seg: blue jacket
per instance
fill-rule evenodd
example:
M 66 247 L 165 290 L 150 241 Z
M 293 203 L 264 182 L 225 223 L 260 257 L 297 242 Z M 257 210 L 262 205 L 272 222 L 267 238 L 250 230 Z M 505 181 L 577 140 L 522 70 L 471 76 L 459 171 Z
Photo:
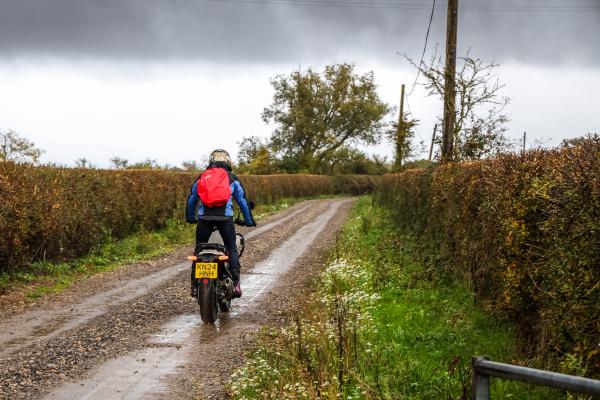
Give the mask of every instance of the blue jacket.
M 237 202 L 242 212 L 245 222 L 250 225 L 254 223 L 251 211 L 246 198 L 244 189 L 241 183 L 235 175 L 229 172 L 231 195 L 226 205 L 222 207 L 215 207 L 209 208 L 204 206 L 199 197 L 197 188 L 199 177 L 193 184 L 191 188 L 191 192 L 187 199 L 186 218 L 187 222 L 195 222 L 196 218 L 206 220 L 224 220 L 233 217 L 233 198 Z M 215 166 L 208 166 L 210 168 Z

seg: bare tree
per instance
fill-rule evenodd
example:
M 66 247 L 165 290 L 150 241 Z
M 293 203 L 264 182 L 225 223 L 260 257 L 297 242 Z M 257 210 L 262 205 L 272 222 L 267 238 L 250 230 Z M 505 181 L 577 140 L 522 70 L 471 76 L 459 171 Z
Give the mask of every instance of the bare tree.
M 505 107 L 509 104 L 510 99 L 501 95 L 501 91 L 505 86 L 499 82 L 496 69 L 499 65 L 493 62 L 487 63 L 477 58 L 471 58 L 468 53 L 466 57 L 459 58 L 460 64 L 455 77 L 457 94 L 455 123 L 453 131 L 454 150 L 453 159 L 457 161 L 471 159 L 478 159 L 491 156 L 511 149 L 512 145 L 505 135 L 508 118 L 504 111 Z M 424 63 L 418 65 L 411 59 L 405 55 L 406 59 L 421 72 L 425 79 L 424 86 L 430 96 L 438 96 L 443 102 L 444 94 L 444 65 L 441 58 L 434 55 L 428 65 Z
M 130 164 L 125 168 L 129 169 L 161 169 L 162 167 L 158 164 L 156 159 L 147 158 L 147 159 Z
M 200 163 L 199 165 L 198 161 L 192 160 L 186 160 L 188 161 L 183 161 L 181 164 L 183 170 L 188 171 L 199 171 L 201 168 Z
M 113 167 L 116 169 L 124 169 L 128 167 L 129 160 L 119 157 L 115 156 L 110 159 L 111 162 Z
M 43 151 L 35 146 L 34 143 L 18 135 L 14 131 L 10 130 L 5 133 L 0 132 L 0 161 L 10 161 L 36 164 L 38 161 Z
M 90 169 L 95 167 L 94 166 L 92 162 L 86 158 L 80 158 L 74 161 L 77 168 L 86 168 Z

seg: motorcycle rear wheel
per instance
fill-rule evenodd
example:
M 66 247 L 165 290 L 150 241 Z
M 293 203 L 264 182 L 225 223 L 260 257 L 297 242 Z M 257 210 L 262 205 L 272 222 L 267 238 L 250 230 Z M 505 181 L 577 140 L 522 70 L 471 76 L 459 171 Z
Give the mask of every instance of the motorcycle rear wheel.
M 203 322 L 209 324 L 213 324 L 216 320 L 218 315 L 219 307 L 217 303 L 217 298 L 215 288 L 213 284 L 200 284 L 198 288 L 198 302 L 200 309 L 201 318 Z

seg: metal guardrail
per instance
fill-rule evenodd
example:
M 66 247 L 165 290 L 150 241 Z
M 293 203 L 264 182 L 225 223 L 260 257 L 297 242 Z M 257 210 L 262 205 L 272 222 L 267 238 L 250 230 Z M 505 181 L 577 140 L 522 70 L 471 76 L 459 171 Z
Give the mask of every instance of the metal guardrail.
M 496 377 L 504 379 L 515 380 L 531 384 L 545 386 L 580 393 L 596 395 L 600 395 L 600 380 L 591 379 L 524 367 L 490 361 L 488 357 L 474 357 L 472 361 L 472 394 L 474 400 L 490 400 L 490 377 Z

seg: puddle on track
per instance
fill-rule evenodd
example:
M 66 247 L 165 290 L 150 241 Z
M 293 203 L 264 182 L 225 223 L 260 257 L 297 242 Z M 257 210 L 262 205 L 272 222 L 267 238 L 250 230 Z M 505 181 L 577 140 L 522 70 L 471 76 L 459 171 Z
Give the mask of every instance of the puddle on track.
M 268 258 L 256 265 L 250 273 L 242 275 L 244 294 L 242 298 L 234 301 L 234 306 L 228 314 L 220 313 L 220 319 L 213 325 L 204 325 L 197 314 L 179 316 L 164 325 L 158 333 L 151 336 L 148 342 L 149 348 L 111 360 L 103 364 L 92 377 L 60 387 L 50 394 L 46 399 L 134 399 L 149 398 L 166 390 L 166 378 L 185 366 L 187 358 L 192 350 L 201 351 L 193 337 L 200 338 L 200 346 L 211 346 L 212 340 L 218 340 L 219 333 L 228 328 L 235 319 L 253 305 L 254 301 L 271 288 L 280 276 L 286 273 L 317 238 L 328 222 L 345 201 L 331 202 L 328 209 L 315 220 L 297 231 L 279 247 L 272 251 Z
M 80 303 L 60 309 L 35 310 L 16 317 L 0 320 L 0 357 L 7 355 L 33 343 L 39 340 L 45 340 L 73 328 L 107 312 L 110 307 L 122 304 L 150 291 L 178 273 L 189 268 L 188 261 L 166 268 L 141 278 L 130 280 L 124 285 L 93 295 L 85 299 Z M 251 239 L 268 231 L 292 219 L 309 207 L 311 203 L 302 203 L 296 210 L 283 217 L 252 230 L 245 235 L 246 239 Z
M 36 341 L 50 338 L 86 322 L 97 316 L 104 314 L 111 307 L 128 301 L 146 293 L 163 282 L 169 277 L 179 272 L 189 268 L 189 263 L 186 262 L 141 278 L 129 281 L 125 284 L 89 297 L 81 303 L 59 309 L 41 310 L 32 311 L 23 316 L 14 317 L 0 322 L 0 356 L 6 355 Z

